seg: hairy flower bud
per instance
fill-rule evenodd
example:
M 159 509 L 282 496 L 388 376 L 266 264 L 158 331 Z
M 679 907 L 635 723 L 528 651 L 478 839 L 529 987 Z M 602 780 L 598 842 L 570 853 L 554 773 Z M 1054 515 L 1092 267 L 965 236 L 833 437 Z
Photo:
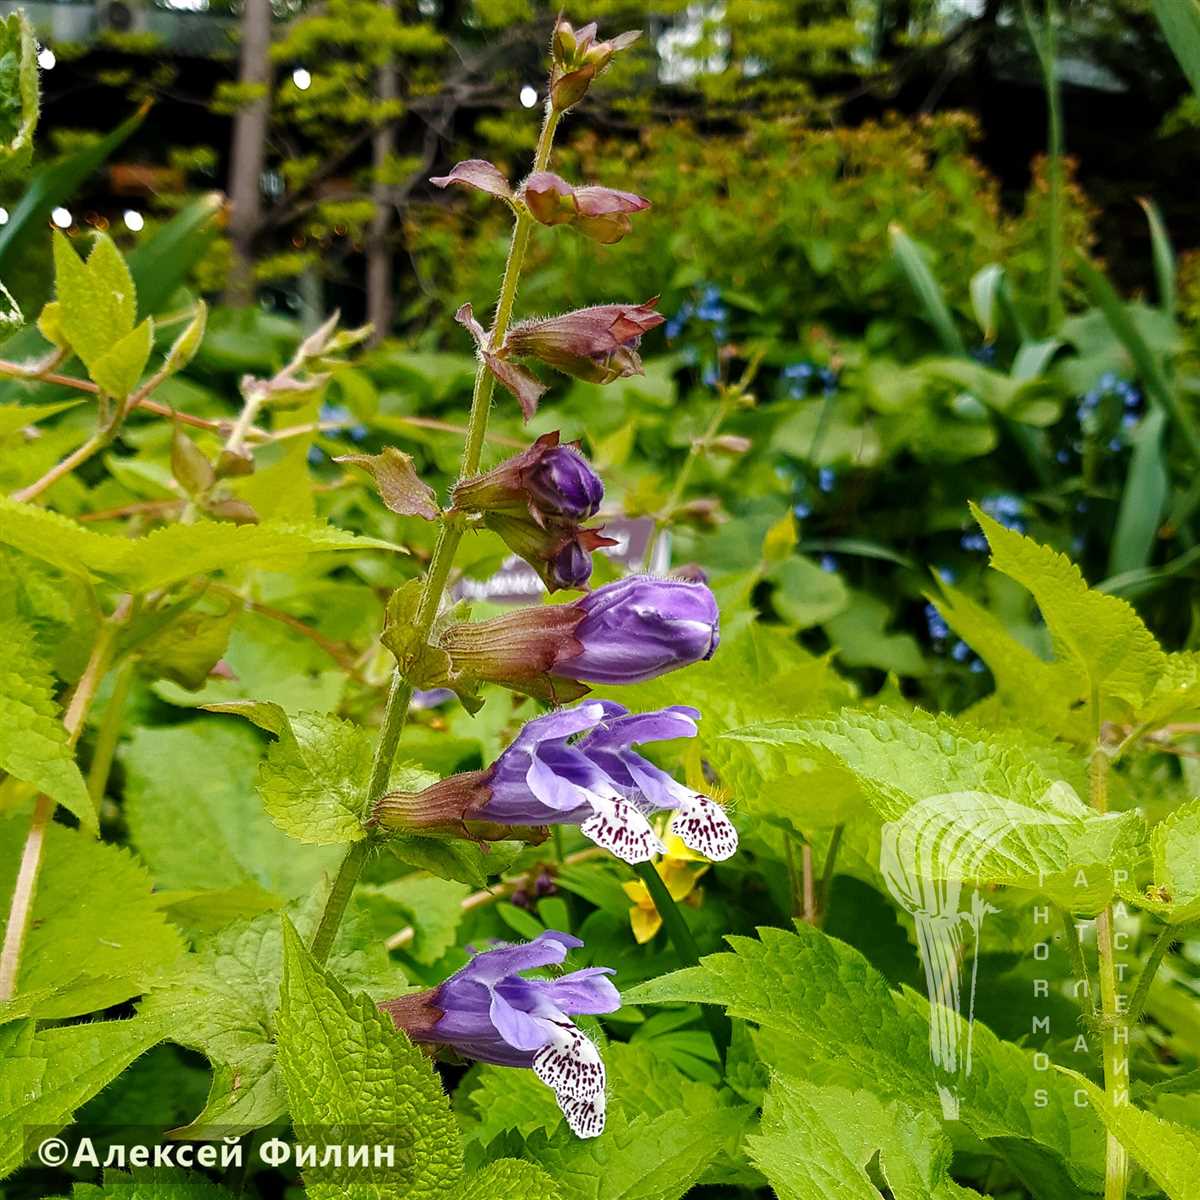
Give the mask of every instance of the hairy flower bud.
M 629 31 L 607 41 L 596 42 L 597 26 L 593 22 L 576 31 L 566 20 L 559 20 L 552 41 L 553 68 L 551 86 L 551 103 L 558 112 L 567 110 L 582 99 L 594 78 L 608 67 L 614 55 L 635 42 L 640 36 L 640 31 Z
M 556 525 L 539 524 L 528 517 L 495 512 L 484 515 L 484 525 L 499 535 L 508 547 L 536 570 L 550 593 L 562 589 L 581 589 L 586 586 L 592 571 L 591 553 L 602 547 L 616 544 L 616 540 L 605 536 L 599 530 L 581 529 L 572 524 Z
M 540 524 L 545 525 L 554 519 L 581 521 L 596 515 L 604 494 L 603 483 L 578 448 L 578 443 L 561 443 L 559 431 L 541 435 L 527 450 L 508 459 L 492 470 L 456 485 L 452 495 L 455 509 L 467 512 L 511 511 L 527 513 Z
M 603 244 L 614 244 L 632 229 L 629 214 L 650 208 L 650 202 L 635 194 L 599 186 L 574 187 L 558 176 L 549 172 L 539 172 L 527 177 L 521 195 L 534 218 L 545 225 L 572 224 L 583 234 Z
M 715 600 L 706 584 L 634 575 L 597 589 L 569 605 L 527 608 L 479 623 L 453 625 L 443 633 L 439 645 L 449 656 L 454 670 L 469 678 L 495 683 L 558 703 L 584 694 L 586 682 L 617 684 L 641 682 L 711 657 L 719 643 L 719 614 Z
M 663 323 L 664 318 L 654 310 L 657 296 L 642 304 L 608 304 L 578 310 L 548 319 L 525 322 L 513 328 L 505 340 L 502 357 L 529 357 L 537 359 L 570 376 L 601 384 L 643 372 L 642 362 L 636 351 L 643 334 Z

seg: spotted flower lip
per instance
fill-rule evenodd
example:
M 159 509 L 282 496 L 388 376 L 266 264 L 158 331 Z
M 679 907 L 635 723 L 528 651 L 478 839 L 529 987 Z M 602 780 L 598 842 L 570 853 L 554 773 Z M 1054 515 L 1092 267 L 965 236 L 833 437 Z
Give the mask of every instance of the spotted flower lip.
M 476 953 L 467 965 L 433 990 L 405 995 L 379 1005 L 414 1041 L 446 1045 L 473 1059 L 499 1065 L 530 1068 L 552 1089 L 570 1127 L 579 1137 L 595 1137 L 604 1130 L 606 1078 L 603 1061 L 595 1044 L 571 1022 L 572 1015 L 612 1013 L 621 1005 L 619 993 L 608 977 L 615 973 L 611 967 L 590 967 L 553 978 L 524 978 L 523 972 L 562 964 L 569 950 L 580 948 L 584 942 L 569 934 L 548 929 L 527 944 L 503 945 Z
M 667 849 L 649 819 L 658 811 L 672 810 L 669 827 L 689 848 L 715 862 L 729 858 L 737 848 L 737 832 L 719 804 L 677 781 L 633 750 L 635 744 L 696 736 L 699 711 L 682 705 L 634 715 L 612 701 L 586 701 L 529 720 L 509 747 L 487 769 L 454 775 L 417 793 L 391 793 L 378 802 L 375 821 L 385 828 L 414 831 L 477 829 L 513 832 L 516 828 L 571 824 L 592 841 L 630 864 L 646 862 Z
M 642 361 L 636 351 L 642 336 L 663 323 L 664 318 L 654 310 L 658 297 L 640 304 L 606 304 L 578 310 L 547 319 L 524 322 L 508 332 L 500 358 L 534 358 L 572 377 L 603 384 L 624 377 L 643 373 Z

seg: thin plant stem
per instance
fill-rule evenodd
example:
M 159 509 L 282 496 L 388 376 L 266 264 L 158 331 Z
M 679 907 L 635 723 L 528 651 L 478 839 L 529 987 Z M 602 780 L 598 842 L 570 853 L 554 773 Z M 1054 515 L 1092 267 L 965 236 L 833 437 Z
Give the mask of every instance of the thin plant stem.
M 1120 1012 L 1116 973 L 1112 904 L 1108 904 L 1096 917 L 1100 1006 L 1100 1028 L 1106 1098 L 1110 1106 L 1118 1107 L 1128 1102 L 1130 1087 L 1128 1036 L 1128 1023 Z M 1104 1200 L 1125 1200 L 1129 1171 L 1128 1154 L 1120 1140 L 1110 1131 L 1106 1137 L 1105 1183 Z M 1092 805 L 1100 813 L 1108 809 L 1107 788 L 1108 756 L 1103 747 L 1097 746 L 1090 763 L 1090 789 Z M 1099 697 L 1093 692 L 1093 709 L 1099 731 Z
M 715 437 L 728 415 L 730 408 L 729 400 L 722 400 L 718 405 L 708 426 L 700 438 L 693 442 L 676 478 L 667 500 L 655 518 L 654 527 L 648 540 L 642 564 L 643 570 L 648 570 L 652 564 L 660 537 L 683 497 L 696 463 L 705 446 Z
M 397 669 L 393 675 L 364 804 L 364 812 L 370 814 L 386 790 L 394 759 L 407 718 L 414 687 Z M 425 578 L 414 622 L 415 631 L 420 642 L 429 640 L 465 528 L 461 514 L 445 515 Z M 350 845 L 330 889 L 310 949 L 318 964 L 326 961 L 370 848 L 366 837 Z M 515 220 L 508 258 L 498 294 L 496 317 L 490 337 L 492 347 L 502 344 L 511 317 L 534 218 L 521 208 Z M 464 478 L 478 473 L 486 434 L 495 379 L 481 357 L 477 367 L 460 474 Z M 559 117 L 548 101 L 534 160 L 534 172 L 546 169 Z
M 830 899 L 830 894 L 837 858 L 844 832 L 844 825 L 838 824 L 832 831 L 825 857 L 817 900 L 817 910 L 819 917 L 823 918 L 828 911 Z
M 34 482 L 12 494 L 12 499 L 22 502 L 30 502 L 62 478 L 69 474 L 91 458 L 113 440 L 108 431 L 96 431 L 88 439 Z
M 1130 1003 L 1126 1016 L 1126 1021 L 1129 1026 L 1134 1025 L 1140 1018 L 1145 1006 L 1151 985 L 1166 954 L 1178 935 L 1178 930 L 1171 926 L 1165 926 L 1160 932 L 1153 945 L 1148 959 L 1139 976 L 1138 983 Z
M 135 661 L 131 658 L 123 662 L 116 672 L 112 689 L 93 748 L 87 780 L 88 792 L 97 811 L 106 789 L 119 737 L 124 708 L 134 677 Z
M 9 1000 L 15 993 L 25 939 L 29 929 L 47 829 L 53 817 L 55 804 L 48 796 L 40 795 L 36 801 L 18 868 L 0 955 L 0 1003 Z M 114 614 L 102 623 L 87 664 L 73 694 L 64 717 L 68 746 L 75 747 L 98 687 L 111 664 L 118 632 L 128 615 L 131 605 L 130 597 L 124 597 Z
M 817 915 L 813 857 L 811 844 L 807 840 L 803 843 L 801 857 L 803 907 L 802 912 L 803 918 L 806 923 L 815 924 Z
M 633 871 L 644 883 L 661 918 L 678 956 L 685 966 L 698 966 L 700 959 L 698 947 L 679 909 L 653 864 L 641 863 L 633 866 Z M 730 1040 L 728 1020 L 709 1006 L 701 1004 L 701 1013 L 716 1050 L 720 1064 L 724 1063 Z

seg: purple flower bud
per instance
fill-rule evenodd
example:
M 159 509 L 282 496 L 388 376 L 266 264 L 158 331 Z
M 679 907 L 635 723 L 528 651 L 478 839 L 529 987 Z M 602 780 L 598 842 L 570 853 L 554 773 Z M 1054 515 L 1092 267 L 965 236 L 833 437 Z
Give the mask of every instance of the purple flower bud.
M 484 525 L 498 534 L 510 549 L 536 570 L 550 593 L 562 589 L 584 589 L 592 573 L 592 551 L 617 543 L 596 529 L 582 529 L 571 523 L 539 522 L 526 515 L 511 515 L 500 512 L 490 512 L 484 515 Z
M 602 587 L 579 600 L 573 606 L 585 614 L 572 633 L 583 649 L 578 654 L 561 659 L 550 669 L 553 674 L 577 680 L 610 684 L 638 683 L 713 656 L 719 642 L 719 613 L 715 599 L 706 584 L 644 576 L 632 576 Z
M 663 323 L 664 318 L 654 310 L 656 297 L 642 304 L 609 304 L 578 310 L 548 319 L 527 322 L 517 325 L 507 335 L 500 358 L 514 356 L 535 358 L 568 375 L 592 382 L 607 383 L 619 378 L 643 373 L 641 360 L 636 351 L 643 334 Z
M 455 509 L 467 512 L 509 511 L 527 513 L 542 525 L 553 519 L 583 521 L 595 515 L 603 499 L 603 483 L 574 443 L 560 444 L 560 434 L 555 431 L 543 435 L 529 448 L 482 475 L 457 485 L 453 494 Z
M 552 43 L 553 68 L 551 88 L 551 98 L 554 108 L 561 112 L 571 107 L 583 97 L 594 78 L 608 67 L 613 56 L 640 38 L 640 31 L 630 31 L 603 42 L 596 42 L 597 26 L 593 22 L 576 31 L 568 22 L 560 20 L 556 27 Z
M 719 643 L 719 614 L 714 597 L 706 584 L 636 575 L 599 588 L 569 605 L 525 608 L 483 622 L 452 625 L 442 633 L 439 644 L 448 654 L 455 672 L 468 679 L 496 683 L 558 704 L 586 693 L 585 682 L 616 684 L 641 682 L 711 657 Z
M 580 1137 L 596 1137 L 604 1128 L 606 1079 L 603 1062 L 595 1045 L 570 1020 L 571 1015 L 610 1013 L 620 1006 L 620 994 L 608 978 L 613 969 L 595 966 L 549 979 L 524 979 L 522 972 L 563 963 L 568 950 L 584 945 L 578 938 L 549 929 L 525 945 L 504 945 L 479 953 L 462 969 L 433 990 L 405 995 L 379 1005 L 414 1041 L 448 1045 L 467 1057 L 499 1065 L 530 1068 L 552 1089 L 571 1129 Z

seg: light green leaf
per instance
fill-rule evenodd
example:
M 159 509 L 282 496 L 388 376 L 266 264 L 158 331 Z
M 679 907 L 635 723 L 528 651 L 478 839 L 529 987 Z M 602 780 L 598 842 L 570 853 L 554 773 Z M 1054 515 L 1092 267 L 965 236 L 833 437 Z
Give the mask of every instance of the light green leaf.
M 172 345 L 166 357 L 163 370 L 172 375 L 184 369 L 194 357 L 203 339 L 207 321 L 207 306 L 203 300 L 197 300 L 194 314 L 185 328 Z
M 793 555 L 777 563 L 768 576 L 776 586 L 772 599 L 773 605 L 785 620 L 802 629 L 825 622 L 836 616 L 846 608 L 849 602 L 849 593 L 839 575 L 825 571 L 810 559 L 801 556 Z
M 1170 925 L 1186 925 L 1200 920 L 1200 798 L 1184 804 L 1153 827 L 1150 837 L 1153 876 L 1151 884 L 1142 892 L 1126 886 L 1121 889 L 1124 897 L 1140 907 L 1156 913 Z
M 117 399 L 123 400 L 137 387 L 153 346 L 153 319 L 148 317 L 89 365 L 89 373 L 94 381 L 104 392 Z
M 941 1118 L 937 1086 L 945 1077 L 933 1067 L 928 1049 L 929 1003 L 911 992 L 896 993 L 856 950 L 802 923 L 793 933 L 761 927 L 758 939 L 729 936 L 732 952 L 706 956 L 699 965 L 643 983 L 623 993 L 625 1003 L 639 1005 L 666 1002 L 714 1003 L 760 1027 L 755 1037 L 761 1057 L 775 1070 L 817 1083 L 878 1092 L 880 1081 L 886 1081 L 889 1096 L 916 1110 Z M 1034 1069 L 1032 1053 L 1000 1039 L 978 1019 L 973 1026 L 973 1071 L 956 1079 L 961 1100 L 960 1119 L 976 1136 L 986 1139 L 1021 1139 L 1062 1162 L 1081 1191 L 1098 1191 L 1104 1159 L 1104 1135 L 1098 1121 L 1075 1105 L 1073 1084 Z M 965 1044 L 966 1023 L 950 1016 L 959 1030 L 960 1044 Z M 1044 1088 L 1045 1105 L 1029 1102 L 1037 1088 Z
M 477 1173 L 466 1178 L 454 1188 L 454 1200 L 527 1200 L 535 1196 L 540 1200 L 560 1200 L 560 1193 L 553 1179 L 534 1164 L 517 1159 L 505 1158 L 493 1161 Z
M 946 880 L 1021 886 L 1047 895 L 1073 912 L 1095 911 L 1112 897 L 1114 869 L 1132 870 L 1143 853 L 1144 827 L 1139 813 L 1099 814 L 1082 802 L 1069 784 L 1022 750 L 1018 738 L 985 732 L 947 717 L 882 709 L 873 713 L 846 710 L 831 719 L 772 723 L 728 732 L 729 739 L 808 748 L 819 758 L 836 762 L 854 775 L 885 824 L 882 868 L 900 892 Z
M 202 1138 L 222 1137 L 226 1132 L 246 1132 L 277 1120 L 286 1110 L 286 1098 L 275 1060 L 275 1022 L 283 960 L 280 915 L 270 912 L 230 925 L 181 963 L 177 973 L 158 987 L 142 1002 L 141 1014 L 158 1022 L 165 1038 L 205 1054 L 213 1066 L 213 1079 L 205 1108 L 179 1135 Z M 365 987 L 384 996 L 400 994 L 407 984 L 388 961 L 388 955 L 357 907 L 351 906 L 330 956 L 330 966 L 348 986 Z M 315 927 L 317 906 L 311 903 L 292 913 L 304 933 Z
M 365 1142 L 395 1147 L 396 1169 L 362 1173 L 334 1167 L 311 1169 L 306 1175 L 306 1191 L 312 1198 L 414 1200 L 446 1197 L 463 1174 L 462 1144 L 450 1106 L 429 1058 L 411 1044 L 365 994 L 353 996 L 312 960 L 290 923 L 284 921 L 284 965 L 278 1020 L 278 1060 L 298 1138 L 301 1142 L 339 1141 L 335 1130 L 358 1134 Z
M 0 769 L 35 788 L 70 810 L 88 830 L 96 832 L 98 825 L 95 809 L 71 751 L 54 696 L 55 684 L 51 670 L 39 652 L 33 630 L 19 618 L 0 619 L 0 646 L 5 647 L 0 667 Z
M 33 135 L 38 121 L 39 105 L 37 47 L 32 28 L 23 11 L 19 9 L 0 19 L 0 175 L 11 175 L 26 168 L 32 155 Z
M 35 424 L 49 417 L 78 406 L 82 400 L 68 400 L 54 403 L 32 405 L 16 403 L 12 404 L 0 404 L 0 438 L 9 436 Z
M 175 1169 L 151 1169 L 135 1170 L 130 1174 L 109 1170 L 105 1172 L 103 1185 L 75 1183 L 70 1200 L 112 1200 L 115 1196 L 123 1200 L 235 1200 L 234 1194 L 201 1174 Z
M 1146 415 L 1130 436 L 1133 450 L 1125 480 L 1108 562 L 1108 574 L 1113 575 L 1144 568 L 1150 560 L 1167 499 L 1169 485 L 1163 440 L 1167 418 L 1160 408 Z
M 164 920 L 152 896 L 151 879 L 127 850 L 96 841 L 80 832 L 54 823 L 47 830 L 31 924 L 25 942 L 18 985 L 21 992 L 53 987 L 57 997 L 37 1007 L 37 1017 L 67 1017 L 115 1004 L 137 994 L 164 974 L 184 950 L 178 932 Z M 10 896 L 29 823 L 23 816 L 0 821 L 0 895 Z
M 54 231 L 54 256 L 60 325 L 72 348 L 89 370 L 134 329 L 136 314 L 136 291 L 127 265 L 111 239 L 106 234 L 98 234 L 86 263 L 80 259 L 70 241 L 61 231 Z
M 942 289 L 918 247 L 898 225 L 892 225 L 889 231 L 894 259 L 913 291 L 946 352 L 955 355 L 965 355 L 965 348 L 948 306 Z
M 0 1179 L 8 1175 L 24 1161 L 26 1127 L 44 1127 L 44 1137 L 68 1124 L 77 1108 L 108 1084 L 143 1053 L 162 1039 L 162 1030 L 156 1023 L 139 1018 L 133 1020 L 98 1022 L 51 1028 L 35 1033 L 33 1020 L 0 1027 L 0 1059 L 5 1063 L 0 1078 Z
M 1200 1131 L 1177 1124 L 1128 1104 L 1113 1104 L 1103 1090 L 1082 1075 L 1059 1068 L 1083 1090 L 1107 1127 L 1170 1200 L 1194 1200 L 1196 1192 L 1196 1172 L 1200 1157 Z
M 926 673 L 927 667 L 917 642 L 910 634 L 886 632 L 891 615 L 888 604 L 863 592 L 854 592 L 848 607 L 827 621 L 825 627 L 837 650 L 840 661 L 851 667 L 874 667 L 897 675 L 918 677 Z
M 299 846 L 271 823 L 254 792 L 254 781 L 264 750 L 262 737 L 242 724 L 208 718 L 168 727 L 137 729 L 121 756 L 126 771 L 125 814 L 133 842 L 150 867 L 158 887 L 173 889 L 235 889 L 251 883 L 287 899 L 306 894 L 334 864 L 336 852 Z
M 487 886 L 489 876 L 499 874 L 506 870 L 524 847 L 520 842 L 495 842 L 487 844 L 486 850 L 476 843 L 457 839 L 397 835 L 388 839 L 387 848 L 403 862 L 416 869 L 426 871 L 443 879 L 463 882 L 478 890 Z
M 1166 656 L 1131 605 L 1115 597 L 1089 589 L 1078 568 L 1065 556 L 999 524 L 973 505 L 972 510 L 988 538 L 994 567 L 1018 582 L 1033 595 L 1049 630 L 1057 659 L 1066 663 L 1099 696 L 1103 717 L 1111 714 L 1115 703 L 1120 717 L 1127 717 L 1130 709 L 1135 711 L 1154 690 L 1166 665 Z
M 879 1193 L 865 1169 L 879 1153 L 881 1171 L 895 1200 L 961 1200 L 978 1195 L 954 1183 L 947 1174 L 953 1149 L 936 1118 L 898 1102 L 887 1103 L 869 1091 L 817 1085 L 800 1079 L 776 1074 L 767 1093 L 760 1132 L 748 1138 L 750 1158 L 766 1176 L 780 1200 L 877 1200 Z
M 381 885 L 360 885 L 357 893 L 361 904 L 374 916 L 381 940 L 396 932 L 404 922 L 410 923 L 415 931 L 413 941 L 405 950 L 420 963 L 433 964 L 454 945 L 458 928 L 465 915 L 461 904 L 470 891 L 469 884 L 422 873 L 415 873 Z
M 1195 0 L 1152 0 L 1154 13 L 1175 56 L 1197 95 L 1200 96 L 1200 4 Z

